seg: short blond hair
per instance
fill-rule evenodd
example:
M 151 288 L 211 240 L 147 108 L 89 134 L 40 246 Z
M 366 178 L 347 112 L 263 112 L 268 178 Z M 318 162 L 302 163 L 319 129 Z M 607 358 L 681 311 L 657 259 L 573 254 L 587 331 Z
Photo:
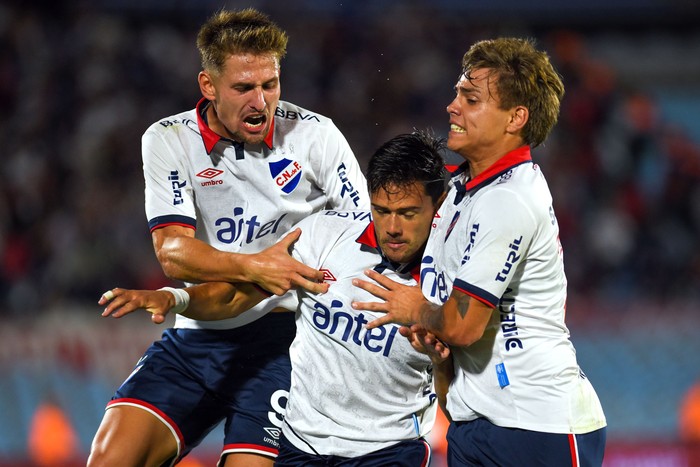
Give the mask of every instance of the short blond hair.
M 200 28 L 197 38 L 197 44 L 203 69 L 211 72 L 220 73 L 228 57 L 235 54 L 250 53 L 258 55 L 272 53 L 280 60 L 285 56 L 288 38 L 286 33 L 266 15 L 252 8 L 234 11 L 226 10 L 220 10 L 208 19 Z

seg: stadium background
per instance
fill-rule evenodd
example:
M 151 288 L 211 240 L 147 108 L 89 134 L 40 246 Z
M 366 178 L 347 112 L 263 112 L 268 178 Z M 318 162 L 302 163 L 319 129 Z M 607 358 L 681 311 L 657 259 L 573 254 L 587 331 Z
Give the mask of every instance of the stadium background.
M 473 40 L 500 35 L 531 36 L 547 50 L 563 75 L 567 90 L 559 125 L 545 146 L 533 152 L 550 182 L 559 219 L 569 281 L 568 323 L 581 365 L 600 394 L 609 422 L 608 466 L 699 466 L 698 441 L 683 441 L 688 429 L 680 429 L 684 398 L 700 380 L 700 248 L 700 118 L 700 5 L 693 0 L 531 0 L 439 0 L 425 1 L 341 0 L 227 2 L 229 7 L 256 6 L 269 14 L 291 34 L 288 54 L 282 65 L 283 98 L 333 118 L 363 163 L 379 143 L 397 133 L 430 126 L 439 134 L 447 134 L 446 104 L 451 100 L 462 54 Z M 118 320 L 100 318 L 97 297 L 109 287 L 152 288 L 167 285 L 153 255 L 144 215 L 139 135 L 156 119 L 193 107 L 200 95 L 195 81 L 199 66 L 193 39 L 201 22 L 224 2 L 204 1 L 106 0 L 63 2 L 0 1 L 0 268 L 0 466 L 82 465 L 107 400 L 148 344 L 162 331 L 141 314 Z M 189 465 L 212 465 L 220 445 L 217 431 L 187 460 Z M 51 417 L 50 407 L 59 407 L 68 422 Z M 436 466 L 440 466 L 442 444 L 436 438 Z

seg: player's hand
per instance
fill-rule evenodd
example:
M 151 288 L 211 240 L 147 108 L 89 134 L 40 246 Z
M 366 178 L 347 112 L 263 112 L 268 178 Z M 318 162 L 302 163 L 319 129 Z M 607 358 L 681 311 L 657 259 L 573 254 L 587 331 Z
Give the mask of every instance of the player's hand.
M 417 322 L 420 315 L 421 308 L 426 302 L 419 286 L 409 286 L 398 283 L 372 270 L 368 270 L 364 273 L 377 283 L 374 283 L 353 278 L 352 284 L 370 293 L 384 302 L 352 302 L 353 309 L 384 312 L 386 315 L 369 322 L 366 327 L 372 329 L 388 323 L 395 323 L 405 326 L 409 326 Z
M 434 364 L 439 364 L 445 361 L 450 355 L 450 350 L 448 346 L 441 341 L 432 333 L 428 331 L 420 325 L 416 324 L 412 326 L 400 326 L 399 333 L 408 339 L 414 349 L 419 352 L 428 355 Z
M 156 290 L 132 290 L 128 289 L 114 288 L 104 293 L 99 299 L 98 304 L 106 306 L 101 315 L 105 317 L 110 316 L 114 318 L 120 318 L 130 313 L 139 309 L 143 309 L 152 314 L 151 317 L 152 322 L 156 324 L 162 324 L 169 311 L 175 304 L 175 298 L 171 292 Z
M 308 266 L 291 257 L 290 250 L 301 234 L 301 229 L 297 228 L 274 245 L 256 254 L 249 255 L 248 272 L 248 280 L 257 284 L 264 289 L 275 295 L 282 295 L 294 287 L 301 287 L 313 293 L 324 293 L 328 290 L 329 284 L 323 283 L 324 273 Z

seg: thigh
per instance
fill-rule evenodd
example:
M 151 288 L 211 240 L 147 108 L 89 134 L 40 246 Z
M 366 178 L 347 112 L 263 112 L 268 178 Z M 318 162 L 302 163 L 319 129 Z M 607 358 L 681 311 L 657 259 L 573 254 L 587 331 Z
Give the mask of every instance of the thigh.
M 548 433 L 496 426 L 484 419 L 479 419 L 472 421 L 451 424 L 447 434 L 448 446 L 448 463 L 449 467 L 474 466 L 497 466 L 501 467 L 516 466 L 551 466 L 562 467 L 578 465 L 578 455 L 576 451 L 576 435 Z
M 179 450 L 178 441 L 169 428 L 151 413 L 134 406 L 125 405 L 108 408 L 93 440 L 90 455 L 87 463 L 87 467 L 129 467 L 158 466 L 171 464 L 177 458 Z
M 220 459 L 217 467 L 273 467 L 275 462 L 275 458 L 267 456 L 250 453 L 236 453 L 232 454 L 228 454 L 224 459 Z
M 279 449 L 279 440 L 282 428 L 282 420 L 288 399 L 290 382 L 291 364 L 287 353 L 260 362 L 257 366 L 258 372 L 246 380 L 245 387 L 236 393 L 235 410 L 229 413 L 224 428 L 224 447 L 222 453 L 224 457 L 231 454 L 251 452 L 256 454 L 273 458 L 277 456 Z
M 222 402 L 207 388 L 203 372 L 212 364 L 208 354 L 214 354 L 210 342 L 213 338 L 206 335 L 206 331 L 184 332 L 175 328 L 164 331 L 162 340 L 152 343 L 127 379 L 121 384 L 108 404 L 108 412 L 118 407 L 128 407 L 137 408 L 165 427 L 176 442 L 178 458 L 184 456 L 202 441 L 205 436 L 225 418 L 227 409 Z
M 246 334 L 252 339 L 248 346 L 241 345 L 239 351 L 231 357 L 235 363 L 229 369 L 227 376 L 228 381 L 221 384 L 228 389 L 217 392 L 229 395 L 232 409 L 228 414 L 224 429 L 225 435 L 222 456 L 228 466 L 228 456 L 249 453 L 274 459 L 278 454 L 283 415 L 286 407 L 291 379 L 291 364 L 289 356 L 289 346 L 295 330 L 294 313 L 272 313 L 246 326 Z

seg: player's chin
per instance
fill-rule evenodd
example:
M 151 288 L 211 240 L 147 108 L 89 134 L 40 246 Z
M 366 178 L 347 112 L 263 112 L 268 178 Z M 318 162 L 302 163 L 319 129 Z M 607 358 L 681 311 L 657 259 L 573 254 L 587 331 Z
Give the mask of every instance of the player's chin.
M 404 243 L 405 244 L 384 244 L 382 249 L 386 257 L 391 261 L 395 263 L 407 263 L 411 261 L 415 255 L 415 253 L 408 245 Z
M 241 137 L 243 144 L 254 145 L 261 144 L 264 140 L 267 133 L 250 132 L 246 132 L 241 135 Z
M 396 263 L 402 264 L 408 262 L 403 258 L 406 256 L 402 255 L 398 255 L 394 254 L 394 255 L 387 254 L 385 253 L 386 258 L 390 260 L 391 262 Z

